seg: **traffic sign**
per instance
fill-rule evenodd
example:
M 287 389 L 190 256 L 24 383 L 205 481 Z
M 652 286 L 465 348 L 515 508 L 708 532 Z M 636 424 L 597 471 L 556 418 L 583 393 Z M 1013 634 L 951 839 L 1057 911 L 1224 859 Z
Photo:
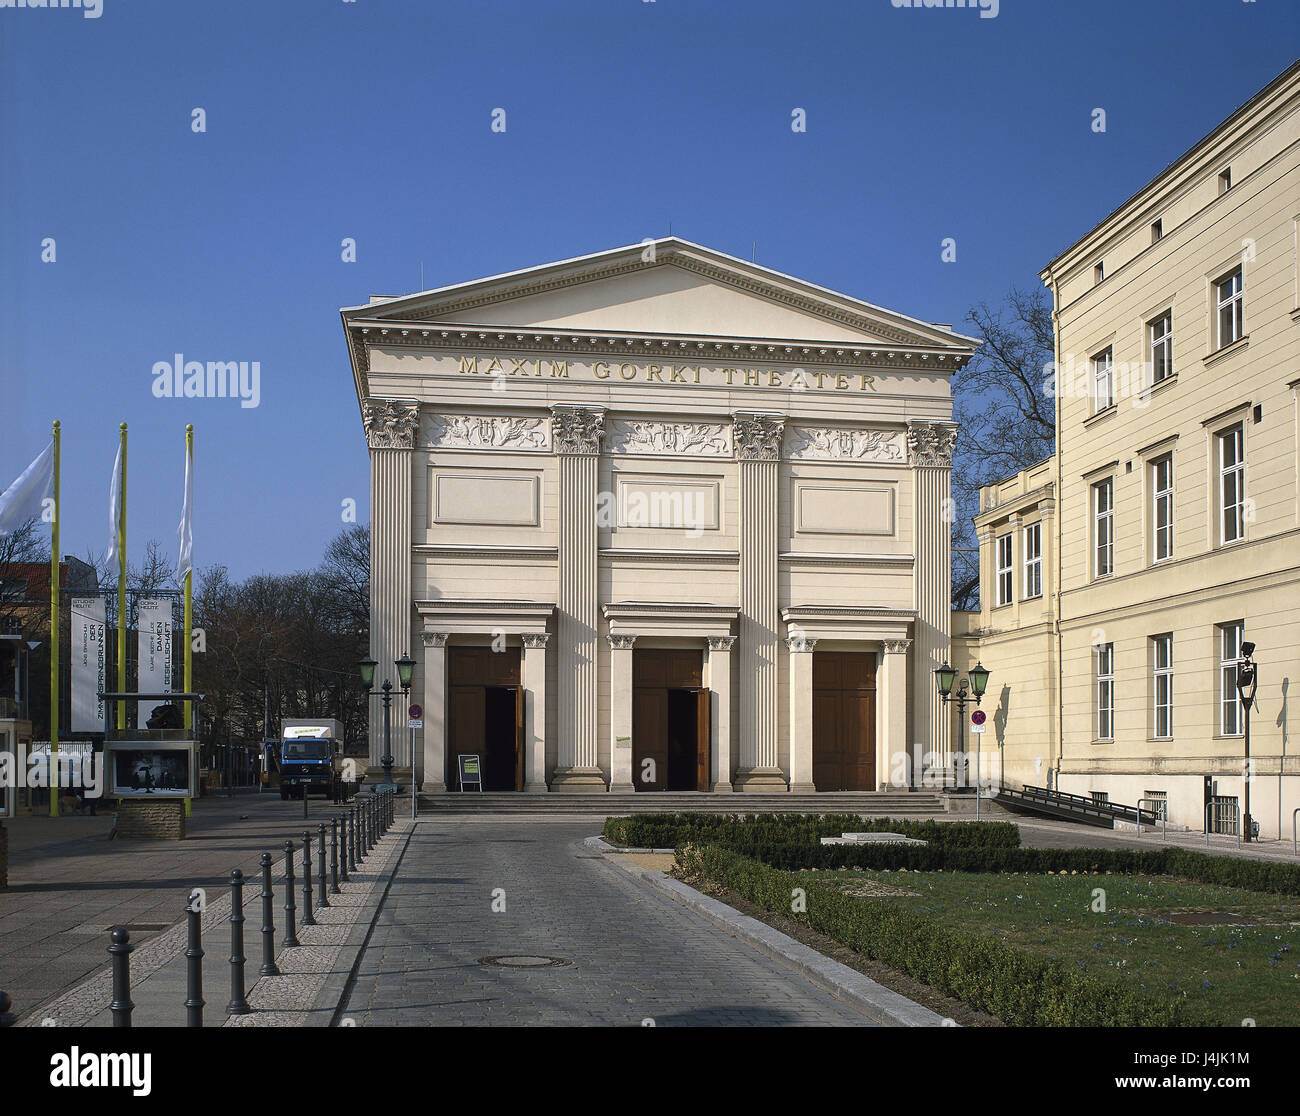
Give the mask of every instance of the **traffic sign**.
M 408 710 L 408 714 L 410 718 L 417 720 L 422 717 L 422 707 L 418 704 L 413 703 Z
M 984 711 L 976 708 L 971 715 L 971 721 L 973 725 L 982 726 L 986 720 L 986 715 Z
M 422 719 L 414 718 L 408 719 L 407 729 L 423 729 L 423 723 Z

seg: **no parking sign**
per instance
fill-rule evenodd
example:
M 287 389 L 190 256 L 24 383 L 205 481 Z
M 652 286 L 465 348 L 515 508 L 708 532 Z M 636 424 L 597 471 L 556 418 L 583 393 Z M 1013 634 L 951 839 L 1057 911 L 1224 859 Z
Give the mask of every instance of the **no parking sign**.
M 986 715 L 984 711 L 977 709 L 971 713 L 972 732 L 975 734 L 982 734 L 985 730 Z

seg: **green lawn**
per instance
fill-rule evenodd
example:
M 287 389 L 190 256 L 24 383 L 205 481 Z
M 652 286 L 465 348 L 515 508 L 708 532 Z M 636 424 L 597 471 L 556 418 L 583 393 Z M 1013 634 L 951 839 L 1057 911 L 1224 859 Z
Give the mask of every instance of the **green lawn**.
M 1092 975 L 1136 985 L 1150 993 L 1201 1003 L 1226 1023 L 1234 1025 L 1249 1017 L 1259 1025 L 1300 1025 L 1300 899 L 1182 881 L 1168 877 L 1095 874 L 1061 875 L 1004 875 L 937 872 L 824 870 L 802 873 L 807 879 L 861 895 L 860 902 L 896 904 L 937 918 L 949 926 L 995 934 L 1011 945 L 1065 961 Z M 1095 909 L 1094 889 L 1104 889 L 1105 911 Z M 1243 924 L 1226 924 L 1235 915 Z

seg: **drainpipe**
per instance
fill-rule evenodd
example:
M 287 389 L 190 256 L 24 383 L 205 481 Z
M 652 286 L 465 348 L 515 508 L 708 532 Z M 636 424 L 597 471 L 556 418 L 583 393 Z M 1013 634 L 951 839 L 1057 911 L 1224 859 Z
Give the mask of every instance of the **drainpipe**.
M 1055 695 L 1056 717 L 1056 752 L 1053 783 L 1054 790 L 1060 790 L 1060 776 L 1063 757 L 1063 685 L 1061 613 L 1063 556 L 1062 551 L 1064 494 L 1062 485 L 1063 471 L 1061 436 L 1061 348 L 1059 322 L 1059 291 L 1056 276 L 1051 274 L 1053 344 L 1056 367 L 1054 400 L 1056 477 L 1055 482 L 1055 521 L 1056 531 L 1053 623 L 1056 639 L 1056 691 Z

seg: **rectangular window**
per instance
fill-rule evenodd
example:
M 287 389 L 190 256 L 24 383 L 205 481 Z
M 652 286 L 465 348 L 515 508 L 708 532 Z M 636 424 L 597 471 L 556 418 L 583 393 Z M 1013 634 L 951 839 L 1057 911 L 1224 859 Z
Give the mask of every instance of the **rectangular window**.
M 1012 535 L 1006 534 L 997 538 L 997 605 L 1006 605 L 1012 602 L 1013 585 L 1012 570 Z
M 1148 336 L 1152 365 L 1152 384 L 1158 384 L 1173 374 L 1172 351 L 1172 311 L 1167 311 L 1148 323 Z
M 1028 599 L 1040 596 L 1042 591 L 1041 523 L 1035 523 L 1025 527 L 1023 538 L 1025 574 L 1024 597 Z
M 1163 224 L 1162 220 L 1158 219 L 1150 225 L 1151 233 L 1151 243 L 1154 244 L 1162 238 L 1163 234 Z
M 1152 561 L 1159 562 L 1169 559 L 1173 552 L 1173 475 L 1172 454 L 1167 454 L 1151 464 L 1153 502 L 1152 511 L 1153 537 L 1152 542 Z
M 1243 734 L 1241 702 L 1237 687 L 1237 679 L 1240 662 L 1244 625 L 1241 621 L 1219 625 L 1220 665 L 1219 669 L 1220 683 L 1220 706 L 1221 710 L 1220 733 L 1224 736 L 1234 736 Z
M 1102 282 L 1105 276 L 1104 263 L 1100 261 L 1095 264 L 1094 271 L 1094 282 L 1098 283 Z
M 1151 638 L 1153 682 L 1153 738 L 1169 740 L 1172 736 L 1173 690 L 1172 634 L 1166 633 Z
M 1244 493 L 1244 432 L 1241 424 L 1219 433 L 1216 437 L 1218 448 L 1220 523 L 1220 542 L 1224 544 L 1238 541 L 1244 537 L 1245 498 Z
M 1217 311 L 1218 348 L 1222 348 L 1240 339 L 1244 333 L 1244 298 L 1242 268 L 1238 267 L 1215 283 Z
M 1143 796 L 1145 800 L 1142 805 L 1143 810 L 1153 815 L 1157 822 L 1168 817 L 1168 791 L 1145 790 Z
M 1229 167 L 1220 172 L 1218 177 L 1219 193 L 1222 194 L 1231 189 L 1232 183 L 1232 175 L 1231 168 Z
M 1114 686 L 1114 655 L 1112 642 L 1098 646 L 1095 655 L 1095 698 L 1094 702 L 1096 714 L 1095 724 L 1096 740 L 1113 740 Z
M 1091 791 L 1090 794 L 1093 804 L 1099 806 L 1109 805 L 1109 797 L 1108 792 L 1095 791 Z
M 1109 478 L 1092 486 L 1094 523 L 1094 577 L 1109 576 L 1113 571 L 1113 478 Z
M 1109 347 L 1092 357 L 1093 373 L 1093 397 L 1094 413 L 1098 413 L 1114 405 L 1112 371 L 1113 362 L 1112 349 Z

